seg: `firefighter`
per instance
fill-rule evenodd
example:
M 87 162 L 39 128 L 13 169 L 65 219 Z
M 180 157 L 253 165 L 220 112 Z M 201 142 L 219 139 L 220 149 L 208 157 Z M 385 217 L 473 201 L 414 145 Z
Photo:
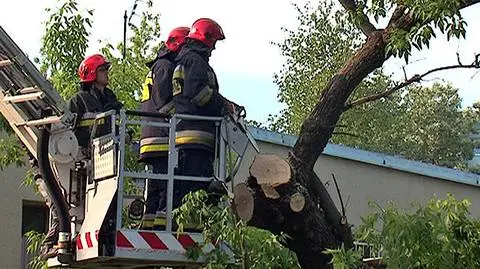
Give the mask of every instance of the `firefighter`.
M 69 108 L 72 113 L 77 113 L 78 120 L 75 131 L 79 144 L 82 149 L 88 149 L 90 134 L 90 128 L 94 122 L 93 120 L 97 113 L 105 112 L 114 109 L 118 112 L 122 108 L 123 104 L 118 101 L 114 92 L 107 87 L 109 81 L 108 72 L 111 65 L 103 55 L 95 54 L 85 58 L 80 65 L 78 72 L 80 79 L 80 90 L 76 95 L 72 97 L 69 103 Z M 97 125 L 108 125 L 108 121 L 99 121 Z M 103 129 L 108 131 L 108 128 Z
M 176 113 L 206 116 L 221 116 L 234 113 L 237 105 L 223 97 L 219 92 L 219 85 L 214 71 L 208 62 L 212 52 L 215 48 L 217 41 L 225 39 L 223 31 L 219 24 L 208 18 L 200 18 L 194 22 L 188 35 L 186 44 L 179 53 L 176 59 L 177 64 L 173 76 L 173 91 Z M 185 176 L 213 177 L 213 165 L 215 153 L 215 126 L 213 122 L 203 121 L 182 120 L 177 126 L 176 143 L 179 154 L 178 159 L 178 173 Z M 182 197 L 189 192 L 201 189 L 208 191 L 209 182 L 187 181 L 175 182 L 175 188 L 181 190 L 174 198 L 174 208 L 180 207 Z
M 173 113 L 174 106 L 172 99 L 172 76 L 175 65 L 173 61 L 181 48 L 185 42 L 185 38 L 189 31 L 189 27 L 177 27 L 170 32 L 165 43 L 159 51 L 156 58 L 153 61 L 146 63 L 150 70 L 146 78 L 142 91 L 141 110 L 148 112 L 156 112 Z M 154 173 L 167 173 L 168 163 L 168 145 L 169 133 L 168 128 L 155 127 L 149 126 L 143 126 L 141 131 L 140 150 L 140 161 L 150 166 Z M 163 210 L 166 206 L 166 190 L 167 182 L 158 180 L 148 180 L 146 192 L 146 207 L 141 226 L 142 229 L 151 229 L 155 227 L 164 226 L 165 214 Z M 146 117 L 144 120 L 166 122 L 166 119 Z
M 80 159 L 89 158 L 89 151 L 90 129 L 94 122 L 94 119 L 97 113 L 105 112 L 114 109 L 119 111 L 123 104 L 118 101 L 114 92 L 107 87 L 108 83 L 108 72 L 111 64 L 101 54 L 95 54 L 85 58 L 81 63 L 78 70 L 78 74 L 80 79 L 80 91 L 72 97 L 68 104 L 68 109 L 73 113 L 77 113 L 77 122 L 74 131 L 80 147 Z M 44 260 L 56 256 L 56 250 L 53 245 L 58 241 L 58 219 L 55 218 L 56 213 L 53 209 L 53 222 L 42 244 L 40 252 L 40 258 Z M 62 183 L 62 180 L 70 178 L 68 175 L 59 176 L 65 198 L 67 193 L 65 189 L 67 183 Z M 103 130 L 109 130 L 108 119 L 102 122 L 100 120 L 98 124 L 104 126 Z M 41 179 L 37 179 L 38 184 L 42 184 Z

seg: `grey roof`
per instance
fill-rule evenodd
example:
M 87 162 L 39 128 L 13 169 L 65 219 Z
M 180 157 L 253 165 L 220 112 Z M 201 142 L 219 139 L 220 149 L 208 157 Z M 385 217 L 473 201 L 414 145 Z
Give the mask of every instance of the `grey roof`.
M 409 160 L 399 157 L 358 149 L 329 143 L 322 154 L 326 155 L 361 162 L 402 171 L 455 182 L 476 186 L 480 186 L 480 175 L 457 170 L 416 161 Z M 249 130 L 256 140 L 271 143 L 288 147 L 293 147 L 297 139 L 297 136 L 288 135 L 270 131 L 255 127 L 249 127 Z

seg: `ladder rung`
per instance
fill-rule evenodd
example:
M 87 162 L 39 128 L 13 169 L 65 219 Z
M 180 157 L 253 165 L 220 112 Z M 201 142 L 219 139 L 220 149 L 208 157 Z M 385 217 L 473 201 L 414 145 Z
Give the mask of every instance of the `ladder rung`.
M 40 99 L 44 97 L 44 93 L 42 92 L 36 92 L 34 93 L 24 94 L 12 96 L 8 96 L 4 97 L 3 101 L 6 102 L 13 103 L 17 103 L 29 101 L 32 101 Z
M 9 60 L 1 60 L 0 63 L 0 67 L 8 66 L 13 64 L 13 62 Z
M 47 124 L 53 124 L 61 122 L 61 118 L 57 116 L 51 116 L 49 117 L 43 118 L 41 119 L 28 121 L 20 124 L 17 124 L 17 126 L 21 126 L 25 125 L 30 127 L 35 126 L 37 126 Z
M 19 93 L 24 94 L 35 93 L 41 91 L 36 87 L 29 87 L 25 88 L 21 89 L 20 88 Z

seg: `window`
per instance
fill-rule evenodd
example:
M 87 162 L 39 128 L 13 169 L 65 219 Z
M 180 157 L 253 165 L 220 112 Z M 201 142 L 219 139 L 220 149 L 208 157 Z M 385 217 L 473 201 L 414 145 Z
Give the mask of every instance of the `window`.
M 43 202 L 29 201 L 23 200 L 22 209 L 22 237 L 25 233 L 33 230 L 44 234 L 47 230 L 49 211 L 47 206 Z

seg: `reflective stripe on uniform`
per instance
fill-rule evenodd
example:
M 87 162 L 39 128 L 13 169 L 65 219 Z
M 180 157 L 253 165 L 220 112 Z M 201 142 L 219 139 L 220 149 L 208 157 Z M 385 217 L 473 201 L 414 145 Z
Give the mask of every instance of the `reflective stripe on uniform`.
M 163 151 L 168 151 L 169 149 L 169 143 L 168 145 L 169 138 L 167 137 L 150 137 L 146 138 L 142 138 L 140 141 L 140 153 L 156 152 Z
M 199 106 L 204 106 L 205 104 L 209 102 L 212 97 L 213 93 L 213 89 L 208 86 L 205 86 L 192 100 L 193 103 Z
M 163 106 L 159 111 L 161 113 L 163 113 L 173 115 L 175 112 L 175 102 L 172 100 Z
M 181 93 L 183 89 L 184 77 L 184 66 L 182 65 L 177 65 L 175 69 L 174 70 L 172 78 L 172 95 L 175 96 Z
M 142 86 L 142 95 L 141 102 L 143 102 L 147 101 L 151 98 L 150 93 L 151 87 L 153 84 L 152 72 L 150 71 L 149 71 L 144 82 Z
M 81 119 L 79 120 L 78 125 L 80 127 L 86 127 L 93 126 L 95 122 L 95 120 L 96 116 L 100 113 L 85 112 L 87 113 L 84 113 Z M 105 119 L 103 118 L 101 118 L 97 120 L 97 125 L 101 125 L 105 124 Z
M 81 119 L 78 124 L 77 126 L 80 127 L 89 127 L 94 125 L 95 121 L 95 119 Z M 105 119 L 102 118 L 97 120 L 97 125 L 101 125 L 105 124 Z
M 151 152 L 162 152 L 169 151 L 169 145 L 167 144 L 161 144 L 157 145 L 145 145 L 140 147 L 140 152 L 141 154 Z
M 176 143 L 177 145 L 188 144 L 200 144 L 213 147 L 215 142 L 215 137 L 212 133 L 203 131 L 195 130 L 186 130 L 184 131 L 180 131 L 176 133 Z

